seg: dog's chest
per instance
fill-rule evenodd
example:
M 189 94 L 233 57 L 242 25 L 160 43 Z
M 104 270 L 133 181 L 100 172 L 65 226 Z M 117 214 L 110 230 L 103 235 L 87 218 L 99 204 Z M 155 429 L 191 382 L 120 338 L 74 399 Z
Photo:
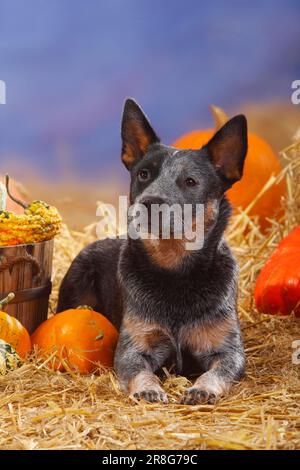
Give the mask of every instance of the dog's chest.
M 171 352 L 188 351 L 193 354 L 209 354 L 213 352 L 218 351 L 228 336 L 234 329 L 235 322 L 233 317 L 227 317 L 219 319 L 212 323 L 206 323 L 202 321 L 198 321 L 193 323 L 188 322 L 179 326 L 171 325 L 161 322 L 143 318 L 130 314 L 132 315 L 125 315 L 123 326 L 133 341 L 137 348 L 149 354 L 154 350 L 168 350 Z
M 181 284 L 174 281 L 168 284 L 154 279 L 151 283 L 132 282 L 131 286 L 127 290 L 125 297 L 125 308 L 139 317 L 151 322 L 163 325 L 175 335 L 179 336 L 180 331 L 191 330 L 192 326 L 200 320 L 204 319 L 208 316 L 212 318 L 217 310 L 222 301 L 213 283 L 204 286 L 195 282 Z M 182 338 L 187 338 L 189 334 L 181 333 Z

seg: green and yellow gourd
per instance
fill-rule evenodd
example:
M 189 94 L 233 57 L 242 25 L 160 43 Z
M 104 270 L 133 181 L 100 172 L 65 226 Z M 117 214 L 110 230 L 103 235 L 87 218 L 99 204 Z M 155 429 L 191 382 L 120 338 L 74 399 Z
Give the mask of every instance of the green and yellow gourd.
M 27 331 L 16 318 L 12 317 L 3 311 L 2 310 L 8 303 L 14 299 L 14 294 L 10 293 L 6 298 L 0 301 L 0 376 L 5 375 L 8 371 L 13 370 L 19 367 L 23 364 L 20 354 L 23 358 L 31 350 L 31 343 L 29 335 Z
M 16 369 L 22 365 L 22 361 L 20 357 L 12 346 L 8 343 L 1 339 L 0 340 L 0 375 L 4 375 L 8 372 Z
M 12 196 L 9 190 L 9 178 L 7 175 L 6 180 L 6 187 L 0 182 L 0 246 L 7 246 L 31 243 L 36 243 L 52 239 L 60 230 L 62 221 L 61 217 L 56 208 L 42 201 L 34 201 L 29 204 L 25 204 Z M 15 202 L 24 208 L 24 214 L 16 214 L 6 210 L 6 201 L 7 195 Z

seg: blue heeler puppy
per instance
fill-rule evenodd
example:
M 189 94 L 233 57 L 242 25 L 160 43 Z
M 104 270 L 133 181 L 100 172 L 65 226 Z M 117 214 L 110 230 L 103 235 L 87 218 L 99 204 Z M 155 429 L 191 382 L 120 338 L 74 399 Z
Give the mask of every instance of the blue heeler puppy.
M 244 115 L 238 115 L 226 123 L 203 148 L 196 150 L 178 150 L 162 144 L 145 115 L 135 101 L 128 99 L 125 105 L 122 123 L 122 161 L 131 174 L 130 197 L 131 204 L 138 202 L 149 208 L 154 204 L 204 205 L 204 245 L 196 250 L 187 250 L 185 239 L 177 239 L 171 235 L 170 239 L 111 239 L 97 241 L 84 249 L 73 262 L 63 281 L 59 294 L 58 312 L 87 303 L 106 316 L 121 331 L 115 357 L 115 367 L 122 389 L 128 394 L 151 402 L 159 401 L 168 402 L 158 375 L 162 367 L 176 363 L 178 373 L 185 374 L 196 378 L 193 386 L 187 389 L 182 399 L 184 404 L 212 403 L 229 390 L 232 383 L 244 375 L 245 359 L 237 312 L 237 294 L 238 272 L 237 264 L 223 236 L 232 210 L 225 193 L 234 183 L 241 179 L 247 150 L 247 123 Z

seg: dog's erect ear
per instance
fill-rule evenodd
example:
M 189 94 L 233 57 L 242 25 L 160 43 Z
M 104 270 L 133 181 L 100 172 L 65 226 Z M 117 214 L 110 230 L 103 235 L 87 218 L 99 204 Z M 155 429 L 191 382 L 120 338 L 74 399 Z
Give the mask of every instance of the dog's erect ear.
M 247 152 L 247 121 L 244 115 L 237 115 L 226 123 L 212 138 L 205 147 L 212 162 L 220 177 L 224 181 L 226 189 L 227 188 L 242 178 L 244 163 Z
M 150 144 L 159 142 L 159 139 L 142 110 L 133 99 L 127 99 L 124 108 L 122 122 L 122 160 L 126 167 L 126 168 L 130 170 L 134 164 L 144 156 Z

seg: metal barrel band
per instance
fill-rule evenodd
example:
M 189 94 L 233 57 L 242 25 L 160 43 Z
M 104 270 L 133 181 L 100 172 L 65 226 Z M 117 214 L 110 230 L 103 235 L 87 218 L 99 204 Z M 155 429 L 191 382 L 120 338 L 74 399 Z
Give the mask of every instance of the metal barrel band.
M 49 296 L 51 293 L 52 287 L 52 283 L 53 282 L 49 281 L 43 286 L 32 288 L 27 289 L 15 292 L 15 298 L 9 303 L 11 304 L 30 301 L 38 299 L 44 297 Z M 5 297 L 10 293 L 8 292 L 6 293 L 1 293 L 1 297 Z

